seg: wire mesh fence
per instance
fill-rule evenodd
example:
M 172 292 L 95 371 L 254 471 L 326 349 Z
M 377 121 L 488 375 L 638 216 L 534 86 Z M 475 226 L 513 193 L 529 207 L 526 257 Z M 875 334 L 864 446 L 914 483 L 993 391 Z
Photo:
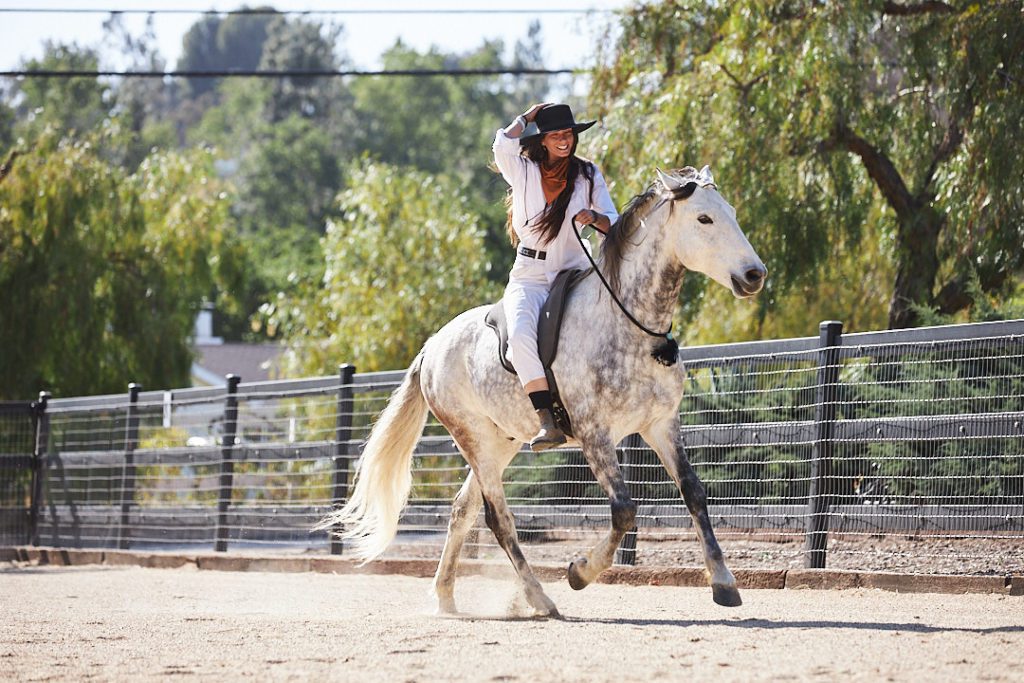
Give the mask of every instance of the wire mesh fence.
M 749 568 L 813 566 L 929 573 L 1003 574 L 1024 569 L 1024 320 L 913 330 L 842 335 L 838 325 L 824 326 L 820 337 L 681 349 L 687 386 L 680 408 L 682 441 L 707 490 L 712 521 L 732 567 Z M 301 553 L 345 553 L 341 544 L 309 529 L 322 515 L 345 500 L 362 441 L 404 372 L 357 374 L 347 365 L 338 376 L 246 384 L 230 378 L 226 386 L 147 393 L 134 386 L 124 395 L 50 400 L 46 413 L 45 454 L 40 454 L 37 541 L 50 546 L 188 550 L 257 549 Z M 506 471 L 506 491 L 528 559 L 561 563 L 593 545 L 611 524 L 607 501 L 579 450 L 568 448 L 538 454 L 524 450 Z M 638 509 L 637 529 L 624 540 L 617 561 L 651 566 L 702 565 L 687 509 L 656 456 L 635 434 L 619 445 L 620 462 Z M 445 429 L 431 417 L 413 460 L 414 486 L 389 556 L 437 558 L 443 543 L 450 505 L 468 470 Z M 28 509 L 25 466 L 32 458 L 20 455 L 16 466 L 0 467 L 3 508 Z M 465 553 L 476 558 L 504 557 L 480 518 L 467 543 Z M 12 451 L 31 453 L 32 427 L 11 427 Z M 4 543 L 25 537 L 27 528 L 7 534 Z
M 31 541 L 31 503 L 33 480 L 33 454 L 35 447 L 35 413 L 30 402 L 0 402 L 0 545 L 14 545 Z

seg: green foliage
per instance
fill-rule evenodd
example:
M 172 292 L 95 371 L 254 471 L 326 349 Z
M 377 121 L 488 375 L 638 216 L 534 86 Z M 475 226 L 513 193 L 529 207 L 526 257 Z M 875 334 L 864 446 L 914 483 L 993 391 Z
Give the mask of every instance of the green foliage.
M 414 77 L 361 78 L 351 85 L 362 124 L 356 131 L 359 147 L 388 163 L 412 166 L 430 173 L 453 173 L 463 177 L 481 177 L 490 160 L 490 142 L 495 130 L 509 115 L 503 92 L 492 89 L 492 79 L 483 77 L 439 77 L 430 79 Z M 446 54 L 433 49 L 426 53 L 420 53 L 400 42 L 382 54 L 383 68 L 389 70 L 440 70 L 444 69 L 501 68 L 500 43 L 487 42 L 474 52 L 463 56 Z
M 20 118 L 33 134 L 49 126 L 68 132 L 88 133 L 107 117 L 110 92 L 109 87 L 94 78 L 75 77 L 64 79 L 42 78 L 27 78 L 17 83 L 11 100 L 18 102 L 17 109 Z M 99 65 L 99 57 L 96 50 L 73 44 L 56 43 L 45 41 L 43 58 L 29 60 L 22 64 L 26 71 L 56 70 L 96 70 Z
M 268 30 L 268 37 L 261 54 L 259 69 L 270 71 L 326 71 L 339 69 L 343 60 L 335 53 L 335 45 L 340 41 L 341 27 L 329 27 L 314 21 L 278 19 Z M 331 117 L 332 111 L 345 106 L 346 100 L 338 80 L 313 77 L 286 77 L 275 79 L 270 83 L 270 98 L 267 104 L 266 115 L 269 122 L 278 122 L 294 114 L 323 121 Z
M 488 168 L 492 163 L 491 143 L 495 130 L 542 97 L 548 88 L 547 77 L 497 81 L 492 77 L 462 77 L 411 77 L 363 78 L 355 80 L 351 86 L 357 123 L 354 130 L 356 148 L 379 160 L 392 164 L 412 167 L 430 173 L 443 173 L 461 180 L 460 192 L 480 217 L 486 232 L 486 248 L 494 267 L 491 272 L 492 279 L 503 282 L 514 256 L 505 233 L 504 182 Z M 498 41 L 485 41 L 479 48 L 464 54 L 445 53 L 435 49 L 422 53 L 399 42 L 382 54 L 383 68 L 394 70 L 497 69 L 505 67 L 541 68 L 539 25 L 533 24 L 525 41 L 517 45 L 510 64 L 502 60 L 503 44 Z
M 154 153 L 131 175 L 102 157 L 108 137 L 62 138 L 48 130 L 18 157 L 10 174 L 0 184 L 0 302 L 0 397 L 29 397 L 46 388 L 61 396 L 123 391 L 128 378 L 153 389 L 187 384 L 191 355 L 187 342 L 202 299 L 241 289 L 244 255 L 229 234 L 228 198 L 215 178 L 209 153 Z
M 271 14 L 236 14 L 224 17 L 213 15 L 203 17 L 190 27 L 183 38 L 182 53 L 176 68 L 182 71 L 220 71 L 232 69 L 247 70 L 255 69 L 259 64 L 270 27 L 278 20 Z M 211 78 L 194 78 L 186 81 L 185 91 L 192 98 L 198 98 L 213 91 L 222 80 Z M 270 9 L 265 6 L 256 9 Z
M 622 16 L 620 34 L 595 77 L 592 100 L 601 111 L 606 130 L 596 146 L 609 176 L 637 188 L 649 181 L 652 167 L 711 164 L 724 193 L 738 208 L 740 221 L 772 273 L 757 319 L 790 305 L 806 306 L 807 287 L 828 276 L 837 243 L 843 245 L 843 257 L 869 266 L 857 256 L 868 239 L 877 239 L 883 256 L 894 264 L 887 283 L 890 323 L 915 322 L 905 311 L 909 302 L 938 306 L 950 314 L 970 304 L 961 295 L 965 263 L 978 262 L 985 291 L 998 292 L 1024 266 L 1022 209 L 1024 164 L 1019 154 L 1005 153 L 1009 140 L 1020 141 L 1019 122 L 1024 116 L 1019 78 L 1024 32 L 1018 2 L 996 2 L 904 15 L 888 14 L 882 3 L 754 2 L 681 4 L 671 1 L 636 5 Z M 859 305 L 852 295 L 841 300 L 835 317 L 846 318 Z M 691 318 L 702 302 L 692 287 L 683 301 Z M 806 335 L 807 321 L 797 329 L 778 332 Z M 825 302 L 834 292 L 822 291 L 816 297 Z
M 15 111 L 3 101 L 0 101 L 0 156 L 0 163 L 4 163 L 7 155 L 14 142 L 14 129 L 16 118 Z
M 479 221 L 459 195 L 457 183 L 445 176 L 436 176 L 367 161 L 362 167 L 349 170 L 349 188 L 339 196 L 341 219 L 330 221 L 322 244 L 327 267 L 321 282 L 307 282 L 300 295 L 292 299 L 282 297 L 261 309 L 264 324 L 273 332 L 280 328 L 289 346 L 292 373 L 316 374 L 330 371 L 344 361 L 353 363 L 361 372 L 407 367 L 427 337 L 460 312 L 501 296 L 498 288 L 487 280 L 488 268 Z

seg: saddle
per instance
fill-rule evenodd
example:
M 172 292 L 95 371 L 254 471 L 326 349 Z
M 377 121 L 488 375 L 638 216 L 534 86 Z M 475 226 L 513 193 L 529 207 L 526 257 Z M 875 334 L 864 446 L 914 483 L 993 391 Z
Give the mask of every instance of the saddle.
M 567 436 L 573 436 L 572 428 L 568 413 L 561 400 L 556 381 L 551 366 L 556 358 L 564 310 L 569 292 L 592 272 L 593 268 L 585 270 L 575 269 L 561 271 L 553 283 L 546 301 L 541 309 L 537 332 L 539 357 L 542 363 L 552 397 L 553 407 L 552 413 L 557 424 Z M 509 372 L 515 374 L 515 369 L 506 357 L 508 345 L 508 330 L 502 301 L 498 301 L 488 311 L 485 317 L 485 323 L 494 330 L 498 338 L 498 355 L 501 365 Z

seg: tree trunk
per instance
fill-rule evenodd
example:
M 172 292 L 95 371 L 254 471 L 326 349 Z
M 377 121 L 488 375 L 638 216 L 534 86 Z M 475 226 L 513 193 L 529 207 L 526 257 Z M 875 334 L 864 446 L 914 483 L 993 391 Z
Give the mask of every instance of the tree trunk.
M 897 237 L 897 249 L 898 267 L 889 312 L 889 329 L 915 327 L 919 322 L 919 316 L 910 305 L 931 305 L 939 265 L 938 250 L 938 238 L 944 223 L 944 218 L 930 206 L 920 206 L 902 220 Z
M 889 311 L 889 329 L 912 327 L 919 323 L 919 315 L 912 310 L 911 304 L 932 306 L 934 288 L 939 267 L 938 248 L 938 237 L 944 225 L 945 217 L 934 209 L 926 192 L 913 195 L 891 160 L 883 151 L 860 136 L 840 119 L 835 126 L 832 137 L 824 142 L 821 147 L 825 152 L 839 147 L 856 154 L 896 215 L 899 226 L 897 237 L 897 274 Z M 944 158 L 958 144 L 960 137 L 955 135 L 944 141 L 936 155 L 937 160 Z

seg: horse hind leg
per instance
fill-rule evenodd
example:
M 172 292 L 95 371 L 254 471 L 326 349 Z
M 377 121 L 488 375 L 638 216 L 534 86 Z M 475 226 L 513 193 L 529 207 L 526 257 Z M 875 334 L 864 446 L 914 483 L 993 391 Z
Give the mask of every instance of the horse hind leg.
M 712 588 L 714 602 L 723 606 L 740 606 L 742 602 L 734 576 L 725 563 L 723 554 L 715 536 L 707 509 L 707 500 L 704 486 L 693 469 L 678 438 L 679 430 L 678 422 L 671 420 L 641 435 L 654 450 L 681 492 L 693 520 L 694 527 L 702 548 L 708 578 Z
M 471 470 L 454 501 L 448 528 L 448 533 L 434 580 L 433 588 L 438 601 L 438 612 L 452 614 L 456 612 L 454 596 L 454 587 L 460 554 L 468 532 L 477 518 L 483 502 L 476 476 Z
M 537 616 L 559 616 L 557 608 L 544 592 L 540 584 L 526 560 L 519 544 L 512 514 L 507 505 L 499 471 L 496 476 L 487 476 L 481 477 L 482 494 L 486 523 L 493 533 L 498 543 L 507 554 L 518 576 L 525 599 Z
M 519 443 L 507 440 L 492 422 L 488 428 L 475 427 L 471 430 L 461 421 L 453 420 L 441 410 L 435 410 L 435 414 L 448 430 L 460 451 L 472 469 L 472 476 L 464 485 L 458 497 L 464 497 L 465 511 L 455 523 L 455 532 L 449 531 L 450 548 L 447 541 L 435 580 L 441 610 L 454 609 L 453 590 L 458 559 L 458 551 L 467 532 L 478 515 L 477 498 L 484 508 L 486 522 L 499 544 L 509 557 L 517 574 L 523 597 L 537 616 L 558 616 L 558 612 L 553 602 L 547 597 L 526 560 L 519 545 L 513 517 L 506 503 L 501 474 L 519 450 Z M 479 492 L 471 496 L 474 490 Z

